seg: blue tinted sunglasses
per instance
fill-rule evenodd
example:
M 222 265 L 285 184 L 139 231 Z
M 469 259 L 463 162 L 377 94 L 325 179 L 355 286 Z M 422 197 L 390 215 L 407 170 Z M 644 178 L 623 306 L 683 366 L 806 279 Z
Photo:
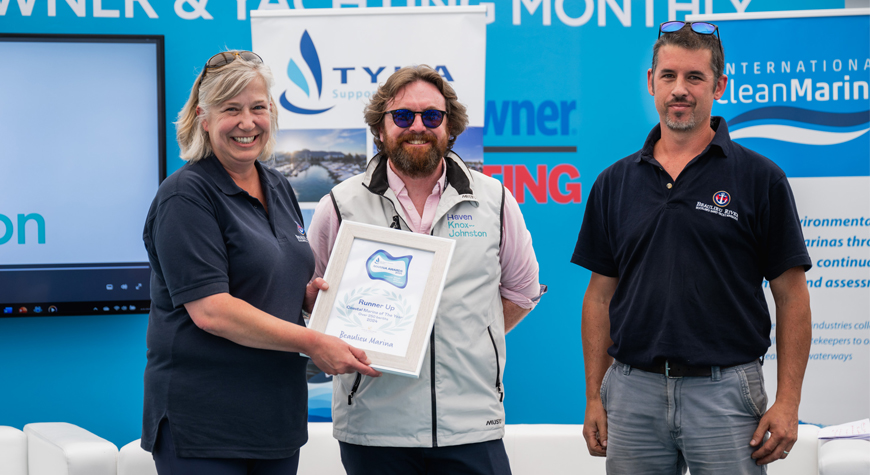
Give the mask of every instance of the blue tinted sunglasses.
M 417 114 L 420 114 L 424 126 L 431 129 L 439 127 L 447 113 L 446 111 L 431 109 L 423 111 L 413 111 L 406 109 L 399 109 L 384 112 L 391 114 L 394 124 L 401 128 L 409 128 L 414 122 Z
M 660 38 L 663 33 L 672 33 L 680 30 L 687 26 L 689 26 L 696 33 L 702 35 L 715 35 L 719 43 L 720 51 L 724 56 L 724 52 L 722 48 L 721 39 L 718 28 L 715 24 L 704 22 L 669 21 L 660 24 L 658 37 Z

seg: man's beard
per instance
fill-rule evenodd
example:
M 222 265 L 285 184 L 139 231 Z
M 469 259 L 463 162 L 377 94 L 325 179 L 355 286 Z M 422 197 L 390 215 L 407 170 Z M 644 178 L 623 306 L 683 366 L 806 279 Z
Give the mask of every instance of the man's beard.
M 447 140 L 445 136 L 443 143 L 438 143 L 435 135 L 428 131 L 420 134 L 403 134 L 394 141 L 388 138 L 385 144 L 385 150 L 388 157 L 396 169 L 409 177 L 416 178 L 427 176 L 431 174 L 436 170 L 447 150 Z M 424 149 L 405 150 L 403 143 L 414 140 L 426 140 L 430 146 Z
M 680 132 L 693 130 L 696 126 L 697 122 L 695 117 L 694 108 L 693 109 L 682 113 L 683 115 L 680 120 L 671 117 L 669 113 L 665 113 L 665 124 L 669 129 Z M 681 101 L 679 102 L 683 103 L 685 102 Z M 696 104 L 690 104 L 693 106 Z

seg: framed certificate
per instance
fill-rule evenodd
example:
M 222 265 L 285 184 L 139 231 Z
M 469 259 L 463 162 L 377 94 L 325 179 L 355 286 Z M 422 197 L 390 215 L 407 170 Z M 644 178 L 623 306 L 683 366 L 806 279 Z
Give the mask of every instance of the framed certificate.
M 428 344 L 454 248 L 453 240 L 343 220 L 323 278 L 331 285 L 327 291 L 320 291 L 311 315 L 309 328 L 342 339 L 352 346 L 365 350 L 372 362 L 371 366 L 376 370 L 418 378 Z

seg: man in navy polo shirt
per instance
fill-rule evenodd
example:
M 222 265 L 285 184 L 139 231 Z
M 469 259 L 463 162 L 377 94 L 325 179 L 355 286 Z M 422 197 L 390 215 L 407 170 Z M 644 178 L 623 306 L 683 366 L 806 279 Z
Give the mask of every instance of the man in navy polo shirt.
M 724 119 L 711 116 L 712 103 L 725 93 L 724 56 L 716 26 L 708 23 L 665 22 L 654 48 L 652 68 L 648 72 L 648 88 L 661 118 L 640 151 L 613 164 L 598 177 L 590 193 L 572 262 L 593 271 L 583 304 L 582 324 L 587 393 L 584 433 L 590 454 L 607 457 L 608 474 L 683 474 L 688 466 L 692 474 L 765 474 L 765 464 L 786 457 L 796 440 L 801 387 L 810 348 L 811 320 L 805 273 L 811 266 L 790 187 L 783 171 L 768 159 L 731 141 Z M 777 399 L 768 411 L 760 360 L 770 345 L 771 319 L 762 290 L 767 279 L 776 302 Z

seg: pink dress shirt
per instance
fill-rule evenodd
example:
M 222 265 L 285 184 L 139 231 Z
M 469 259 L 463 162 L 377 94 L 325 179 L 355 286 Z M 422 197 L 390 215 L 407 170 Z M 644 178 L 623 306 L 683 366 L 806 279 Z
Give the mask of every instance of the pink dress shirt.
M 538 277 L 539 269 L 532 243 L 531 236 L 525 226 L 524 219 L 517 203 L 510 191 L 506 190 L 505 198 L 503 228 L 503 238 L 500 249 L 501 276 L 500 291 L 502 297 L 525 309 L 533 309 L 541 293 Z M 315 257 L 315 278 L 323 276 L 340 224 L 330 196 L 326 195 L 321 199 L 316 208 L 307 233 L 310 245 Z M 430 234 L 436 209 L 446 182 L 446 167 L 442 166 L 442 173 L 425 203 L 422 215 L 416 209 L 401 178 L 388 165 L 387 174 L 389 187 L 395 194 L 405 214 L 409 228 L 415 233 Z

